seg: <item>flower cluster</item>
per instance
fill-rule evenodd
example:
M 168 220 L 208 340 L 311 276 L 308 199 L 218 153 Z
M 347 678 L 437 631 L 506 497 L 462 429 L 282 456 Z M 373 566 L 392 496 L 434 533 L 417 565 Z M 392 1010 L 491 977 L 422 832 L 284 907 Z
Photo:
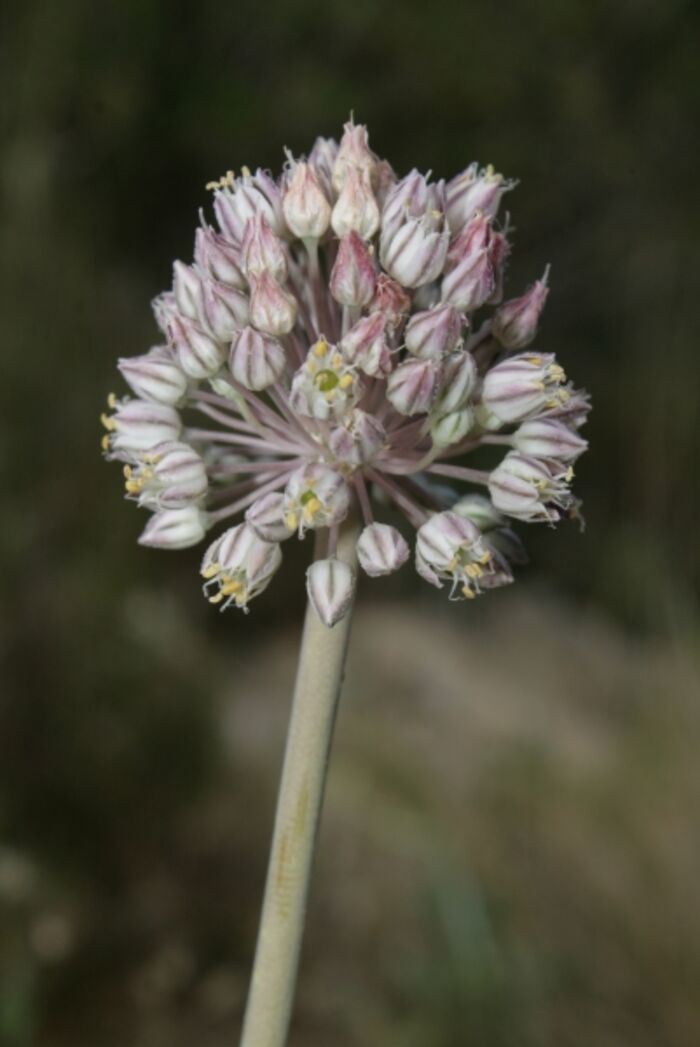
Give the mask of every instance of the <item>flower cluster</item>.
M 318 138 L 306 159 L 289 157 L 280 178 L 245 168 L 212 184 L 215 226 L 204 220 L 196 232 L 193 264 L 175 263 L 172 288 L 153 302 L 162 342 L 144 355 L 119 360 L 119 368 L 134 396 L 109 399 L 103 450 L 123 465 L 127 496 L 152 513 L 139 541 L 145 545 L 173 549 L 194 545 L 222 521 L 241 518 L 215 539 L 203 558 L 204 591 L 213 605 L 243 607 L 266 587 L 281 562 L 281 543 L 295 534 L 324 531 L 323 555 L 308 569 L 307 588 L 317 611 L 329 627 L 345 614 L 353 595 L 354 570 L 335 555 L 340 524 L 353 512 L 365 522 L 356 547 L 360 566 L 372 577 L 396 571 L 409 557 L 409 545 L 395 526 L 375 520 L 375 508 L 399 510 L 416 530 L 415 565 L 422 577 L 460 599 L 509 582 L 525 554 L 507 519 L 553 522 L 578 513 L 570 488 L 573 462 L 587 446 L 578 432 L 590 408 L 586 394 L 572 387 L 554 356 L 531 348 L 548 292 L 548 272 L 520 297 L 503 301 L 504 268 L 510 251 L 507 222 L 498 218 L 502 198 L 514 185 L 492 170 L 472 164 L 450 181 L 434 181 L 415 170 L 401 178 L 369 148 L 366 128 L 349 122 L 340 141 Z M 491 471 L 451 463 L 483 445 L 503 446 L 505 457 Z M 483 489 L 460 497 L 448 479 Z

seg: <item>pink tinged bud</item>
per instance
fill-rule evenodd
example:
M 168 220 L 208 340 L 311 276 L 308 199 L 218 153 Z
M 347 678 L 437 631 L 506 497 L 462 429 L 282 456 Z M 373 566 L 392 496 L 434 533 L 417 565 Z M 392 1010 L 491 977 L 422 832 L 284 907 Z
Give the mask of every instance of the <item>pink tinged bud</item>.
M 432 309 L 414 314 L 407 325 L 404 337 L 407 349 L 416 357 L 438 359 L 457 349 L 461 341 L 462 317 L 454 307 L 448 304 L 443 304 Z
M 434 360 L 409 359 L 399 365 L 387 380 L 386 396 L 397 411 L 405 416 L 429 412 L 436 393 L 441 368 Z
M 292 473 L 284 492 L 284 519 L 289 531 L 298 531 L 302 537 L 307 529 L 326 527 L 339 522 L 347 515 L 350 503 L 350 496 L 347 483 L 339 473 L 322 463 L 310 463 Z
M 170 325 L 174 317 L 179 315 L 173 292 L 165 292 L 155 297 L 151 303 L 155 318 L 158 325 L 163 334 L 167 336 Z
M 488 371 L 483 381 L 482 400 L 487 409 L 504 423 L 519 421 L 548 407 L 555 408 L 566 403 L 569 395 L 567 390 L 559 388 L 565 380 L 565 375 L 552 354 L 538 354 L 530 353 L 517 356 L 499 363 Z
M 235 380 L 249 390 L 260 391 L 269 387 L 279 380 L 285 371 L 286 359 L 282 346 L 274 339 L 263 334 L 251 327 L 246 327 L 234 336 L 229 359 L 230 370 Z
M 396 328 L 411 309 L 411 296 L 395 281 L 381 272 L 378 278 L 374 297 L 371 304 L 371 310 L 383 313 L 390 327 Z
M 473 259 L 481 252 L 489 247 L 493 239 L 493 235 L 490 217 L 480 212 L 476 212 L 459 233 L 450 243 L 447 254 L 446 271 L 450 271 L 468 256 Z
M 259 213 L 246 223 L 241 251 L 246 273 L 249 278 L 259 276 L 266 272 L 270 273 L 277 282 L 282 283 L 287 279 L 287 260 L 285 248 L 281 240 L 272 230 L 263 215 Z
M 195 245 L 194 258 L 201 271 L 215 280 L 244 291 L 248 288 L 242 272 L 242 262 L 240 250 L 224 237 L 218 234 L 211 227 L 205 226 L 197 229 L 195 236 Z
M 359 562 L 366 573 L 372 577 L 387 575 L 399 569 L 407 560 L 409 556 L 409 549 L 407 543 L 397 529 L 391 526 L 379 523 L 374 523 L 364 528 L 357 542 L 357 551 Z
M 247 323 L 249 304 L 247 296 L 237 289 L 224 284 L 218 284 L 211 280 L 203 281 L 201 304 L 199 319 L 202 326 L 216 339 L 223 342 L 230 342 L 235 332 Z
M 331 225 L 337 236 L 344 237 L 354 231 L 364 240 L 368 240 L 376 233 L 380 223 L 380 212 L 368 176 L 357 169 L 351 168 L 347 173 L 343 188 L 333 208 L 331 216 Z
M 442 301 L 450 303 L 460 310 L 469 313 L 484 304 L 493 293 L 495 286 L 495 276 L 488 249 L 484 249 L 474 254 L 468 254 L 449 272 L 445 276 L 442 282 Z
M 488 300 L 488 304 L 497 304 L 502 301 L 506 262 L 510 254 L 511 246 L 506 237 L 503 233 L 494 233 L 488 250 L 494 274 L 494 289 Z
M 355 586 L 355 574 L 351 567 L 343 561 L 334 558 L 314 561 L 307 571 L 307 593 L 316 613 L 325 626 L 332 627 L 346 616 L 352 604 Z
M 564 423 L 554 419 L 536 418 L 523 423 L 515 433 L 512 439 L 514 448 L 523 455 L 539 458 L 552 458 L 564 462 L 573 461 L 586 450 L 588 443 Z
M 246 611 L 248 601 L 264 590 L 281 564 L 282 556 L 279 545 L 264 540 L 245 522 L 228 530 L 208 548 L 203 558 L 200 573 L 205 580 L 204 591 L 210 603 L 221 605 L 220 609 L 224 610 L 233 605 Z
M 434 446 L 442 449 L 454 445 L 464 438 L 473 426 L 473 412 L 468 408 L 453 411 L 438 418 L 431 424 L 430 433 Z
M 349 177 L 356 171 L 361 172 L 373 184 L 376 175 L 377 157 L 369 148 L 367 128 L 362 125 L 356 125 L 351 121 L 345 124 L 343 134 L 334 163 L 332 179 L 333 185 L 337 192 L 341 193 Z
M 198 319 L 200 313 L 202 297 L 202 281 L 200 276 L 193 268 L 179 261 L 175 261 L 173 269 L 173 291 L 175 303 L 180 314 L 191 319 Z
M 376 197 L 381 213 L 389 195 L 397 182 L 397 177 L 389 162 L 385 160 L 380 160 L 377 165 L 373 182 Z
M 264 272 L 259 277 L 253 278 L 250 305 L 250 323 L 264 333 L 275 336 L 287 335 L 295 326 L 297 311 L 297 301 L 291 294 L 279 286 L 270 273 Z
M 179 414 L 170 406 L 164 404 L 139 400 L 129 400 L 118 405 L 112 417 L 103 416 L 103 421 L 108 431 L 110 450 L 114 452 L 134 452 L 147 451 L 163 442 L 177 439 L 181 431 L 182 423 Z
M 336 301 L 346 307 L 361 307 L 367 305 L 372 298 L 375 290 L 377 274 L 374 263 L 363 240 L 356 232 L 351 232 L 341 239 L 330 279 L 330 290 Z
M 259 170 L 253 175 L 246 171 L 241 178 L 236 180 L 233 190 L 226 189 L 217 191 L 214 197 L 214 210 L 222 233 L 235 244 L 240 244 L 243 238 L 247 221 L 255 216 L 258 212 L 262 213 L 273 231 L 280 236 L 285 236 L 287 231 L 282 210 L 281 194 L 274 180 L 263 171 Z
M 471 598 L 481 589 L 481 582 L 493 569 L 491 554 L 486 548 L 480 531 L 472 522 L 453 512 L 442 512 L 431 517 L 417 532 L 416 557 L 416 566 L 420 574 L 433 585 L 441 588 L 443 579 L 451 583 L 450 599 Z
M 308 158 L 308 163 L 315 172 L 327 198 L 332 198 L 332 174 L 339 150 L 338 143 L 333 139 L 326 139 L 319 136 L 315 141 Z
M 549 292 L 547 285 L 548 269 L 542 279 L 535 282 L 522 297 L 505 302 L 496 312 L 493 319 L 492 332 L 504 347 L 511 350 L 521 350 L 531 343 L 537 332 L 538 323 Z
M 140 506 L 156 510 L 181 508 L 201 500 L 208 490 L 208 480 L 204 463 L 199 454 L 188 445 L 177 441 L 170 441 L 156 446 L 148 452 L 136 457 L 135 463 L 124 466 L 125 484 L 128 497 L 135 498 Z
M 426 177 L 415 169 L 396 183 L 388 192 L 382 211 L 382 223 L 381 240 L 383 244 L 390 242 L 407 220 L 421 217 L 426 211 L 430 203 L 430 196 Z
M 199 543 L 205 537 L 207 526 L 206 516 L 197 506 L 192 505 L 182 508 L 170 509 L 155 513 L 148 522 L 138 540 L 141 545 L 158 548 L 175 550 L 185 548 Z
M 474 214 L 478 210 L 491 217 L 496 215 L 503 194 L 514 187 L 515 182 L 506 180 L 490 166 L 480 171 L 477 164 L 473 163 L 463 172 L 447 183 L 446 192 L 448 221 L 453 231 L 459 231 Z
M 310 163 L 295 163 L 283 200 L 283 209 L 287 225 L 295 236 L 304 240 L 317 240 L 324 236 L 330 223 L 331 208 L 316 171 Z
M 481 531 L 485 533 L 504 526 L 506 522 L 504 516 L 494 507 L 492 502 L 486 496 L 474 493 L 464 496 L 452 506 L 452 511 L 474 523 Z
M 225 358 L 225 350 L 222 344 L 203 331 L 197 324 L 187 318 L 178 317 L 172 320 L 168 334 L 171 345 L 176 355 L 181 368 L 190 378 L 201 379 L 213 376 L 220 370 Z
M 379 451 L 385 447 L 387 441 L 386 432 L 381 423 L 371 415 L 357 408 L 352 411 L 348 420 L 341 426 L 333 431 L 329 439 L 329 448 L 337 462 L 342 465 L 354 468 L 372 461 Z
M 368 376 L 384 376 L 390 373 L 392 365 L 390 350 L 386 340 L 387 316 L 381 312 L 374 312 L 359 320 L 342 339 L 340 346 L 345 359 L 354 364 Z
M 182 402 L 187 391 L 187 379 L 167 350 L 158 349 L 144 355 L 130 358 L 123 358 L 118 361 L 118 366 L 122 375 L 137 396 L 158 403 L 175 406 Z
M 437 413 L 446 414 L 457 410 L 463 406 L 471 395 L 477 383 L 477 371 L 474 359 L 470 352 L 463 350 L 448 355 L 443 361 L 440 377 L 440 390 L 434 405 L 434 409 Z
M 446 230 L 440 228 L 442 223 L 434 214 L 428 214 L 420 218 L 411 219 L 403 224 L 392 238 L 382 237 L 380 248 L 380 258 L 382 266 L 403 286 L 414 288 L 431 282 L 438 278 L 444 266 L 449 240 L 449 236 Z
M 489 480 L 489 490 L 494 506 L 505 514 L 527 522 L 541 521 L 555 522 L 561 518 L 562 510 L 566 511 L 575 504 L 568 487 L 573 474 L 570 468 L 566 470 L 531 457 L 521 455 L 516 452 L 510 452 L 503 461 L 491 474 Z
M 280 542 L 290 537 L 294 532 L 288 528 L 285 519 L 285 509 L 284 496 L 280 493 L 271 492 L 265 495 L 252 504 L 245 514 L 246 521 L 259 537 L 270 542 Z

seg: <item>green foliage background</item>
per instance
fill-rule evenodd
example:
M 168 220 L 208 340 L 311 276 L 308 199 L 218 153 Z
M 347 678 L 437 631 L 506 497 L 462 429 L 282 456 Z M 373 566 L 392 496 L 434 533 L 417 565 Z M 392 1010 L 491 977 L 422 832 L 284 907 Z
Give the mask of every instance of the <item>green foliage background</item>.
M 121 500 L 119 477 L 99 459 L 97 415 L 115 380 L 114 359 L 147 349 L 156 334 L 147 302 L 169 283 L 172 258 L 188 258 L 204 184 L 231 166 L 280 166 L 282 145 L 303 153 L 317 134 L 337 134 L 351 109 L 400 173 L 415 165 L 446 176 L 478 158 L 521 180 L 508 202 L 518 232 L 508 285 L 514 294 L 552 262 L 552 291 L 540 340 L 593 395 L 590 448 L 579 469 L 587 531 L 534 529 L 526 536 L 534 565 L 517 582 L 518 595 L 491 595 L 489 608 L 440 616 L 447 647 L 464 634 L 523 637 L 558 667 L 550 693 L 589 708 L 596 688 L 573 690 L 566 646 L 581 632 L 601 681 L 613 681 L 599 727 L 603 748 L 624 726 L 635 756 L 620 758 L 611 779 L 593 769 L 585 797 L 567 791 L 567 760 L 548 762 L 560 741 L 543 734 L 530 750 L 516 731 L 499 745 L 498 767 L 463 792 L 465 808 L 483 799 L 490 820 L 467 831 L 461 858 L 436 843 L 433 865 L 392 867 L 415 883 L 405 912 L 373 939 L 312 937 L 296 1032 L 297 1044 L 599 1045 L 692 1047 L 700 1036 L 700 1016 L 689 985 L 700 972 L 692 921 L 674 936 L 638 917 L 681 896 L 697 908 L 698 849 L 692 747 L 698 635 L 698 270 L 698 6 L 686 0 L 401 3 L 215 2 L 32 0 L 0 8 L 0 460 L 5 487 L 0 525 L 2 702 L 0 714 L 0 898 L 3 926 L 0 1044 L 57 1046 L 233 1042 L 255 925 L 280 740 L 257 764 L 222 729 L 225 713 L 258 687 L 261 724 L 269 701 L 283 727 L 287 677 L 273 703 L 252 668 L 274 651 L 291 654 L 302 608 L 303 548 L 247 620 L 214 616 L 197 594 L 197 554 L 158 555 L 135 547 L 140 520 Z M 607 864 L 598 828 L 658 871 L 636 895 L 631 871 L 619 874 L 640 906 L 627 913 L 620 899 L 601 904 L 572 938 L 568 906 L 510 882 L 507 848 L 480 861 L 485 839 L 509 839 L 526 807 L 555 804 L 552 825 L 534 845 L 547 884 L 570 874 L 546 855 L 566 835 L 559 820 L 568 802 L 595 869 Z M 435 616 L 437 603 L 407 576 L 363 591 L 358 615 L 380 600 L 387 630 L 398 600 L 414 609 L 405 635 Z M 161 964 L 180 972 L 153 1012 L 132 986 L 167 977 L 147 967 L 175 924 L 180 937 Z M 390 773 L 387 794 L 421 807 L 421 776 L 408 758 Z M 348 959 L 320 989 L 332 995 L 324 1011 L 313 975 L 342 947 Z M 458 669 L 444 685 L 464 694 L 464 732 L 470 734 L 471 690 Z M 347 759 L 372 779 L 371 744 L 362 738 Z M 381 896 L 387 880 L 377 856 L 365 890 Z M 644 793 L 655 776 L 669 811 L 656 810 Z M 673 845 L 656 833 L 671 813 L 679 823 Z M 377 955 L 377 984 L 363 986 L 359 971 Z M 209 977 L 220 1011 L 198 1010 Z M 391 842 L 398 815 L 389 804 L 380 837 Z M 335 845 L 347 848 L 339 786 Z M 549 926 L 545 960 L 539 951 L 535 913 Z M 219 899 L 236 898 L 236 916 L 220 924 Z M 447 836 L 463 833 L 463 807 L 456 803 Z M 383 700 L 357 666 L 356 688 Z M 433 756 L 445 743 L 435 732 L 425 742 Z M 420 701 L 440 688 L 428 674 Z M 604 1000 L 592 967 L 606 970 Z M 391 943 L 414 959 L 394 963 Z M 573 905 L 592 897 L 585 879 Z

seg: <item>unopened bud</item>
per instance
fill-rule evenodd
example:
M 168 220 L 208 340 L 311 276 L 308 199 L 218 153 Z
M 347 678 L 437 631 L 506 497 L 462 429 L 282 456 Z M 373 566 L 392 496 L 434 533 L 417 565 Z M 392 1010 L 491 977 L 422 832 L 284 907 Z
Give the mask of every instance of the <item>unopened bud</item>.
M 380 422 L 371 415 L 355 407 L 346 421 L 332 432 L 329 441 L 329 448 L 337 460 L 354 467 L 369 463 L 387 443 L 386 431 Z
M 564 371 L 556 362 L 552 354 L 525 353 L 501 362 L 490 369 L 484 378 L 482 390 L 482 400 L 486 407 L 503 422 L 519 421 L 548 407 L 554 408 L 566 402 L 568 395 L 567 390 L 560 388 L 565 379 Z
M 308 156 L 308 162 L 315 172 L 327 198 L 332 198 L 333 192 L 332 175 L 339 149 L 338 143 L 334 139 L 317 137 Z
M 295 532 L 287 526 L 285 519 L 285 506 L 283 493 L 271 492 L 261 497 L 250 506 L 245 515 L 246 521 L 261 538 L 270 542 L 280 542 L 290 537 Z
M 341 239 L 330 279 L 330 290 L 336 301 L 346 307 L 362 307 L 370 301 L 374 293 L 377 275 L 375 265 L 362 238 L 355 232 L 351 232 Z
M 381 312 L 373 312 L 360 319 L 344 336 L 340 344 L 344 357 L 369 376 L 384 376 L 390 373 L 392 365 L 390 350 L 386 338 L 387 316 Z
M 439 365 L 431 359 L 426 360 L 414 358 L 406 360 L 397 367 L 389 377 L 387 381 L 386 394 L 387 398 L 398 412 L 404 415 L 412 415 L 429 411 L 436 393 L 440 371 Z
M 465 350 L 461 350 L 450 354 L 443 359 L 440 377 L 440 389 L 434 404 L 434 411 L 440 414 L 447 414 L 457 410 L 463 406 L 472 394 L 477 382 L 477 371 L 475 362 L 471 353 Z
M 234 379 L 249 390 L 260 391 L 269 387 L 279 380 L 284 372 L 286 364 L 285 352 L 279 342 L 249 326 L 248 326 L 234 336 L 229 357 L 229 366 Z
M 450 304 L 442 304 L 432 309 L 414 314 L 407 325 L 404 336 L 407 349 L 417 357 L 439 359 L 457 349 L 461 340 L 462 318 L 457 310 Z
M 177 364 L 168 350 L 163 348 L 156 348 L 147 354 L 135 357 L 119 359 L 118 364 L 120 372 L 136 395 L 150 401 L 175 406 L 181 403 L 187 391 L 187 378 Z
M 287 262 L 286 253 L 282 241 L 273 231 L 263 215 L 259 213 L 246 223 L 241 250 L 247 277 L 258 277 L 267 271 L 279 283 L 283 283 L 287 276 Z
M 333 208 L 331 216 L 331 224 L 336 235 L 342 238 L 354 231 L 364 240 L 368 240 L 376 233 L 380 223 L 379 208 L 370 183 L 369 176 L 356 168 L 349 168 L 346 173 L 342 190 Z
M 146 546 L 174 550 L 186 548 L 198 543 L 205 537 L 207 526 L 206 516 L 197 506 L 192 505 L 182 508 L 165 510 L 155 513 L 148 522 L 138 540 L 139 544 Z
M 372 311 L 380 312 L 385 315 L 388 325 L 392 328 L 397 328 L 411 308 L 411 298 L 401 285 L 385 274 L 381 273 L 377 280 L 376 291 L 370 307 Z
M 250 323 L 259 330 L 270 335 L 279 336 L 289 333 L 295 325 L 297 312 L 297 300 L 279 285 L 269 273 L 265 272 L 252 280 L 252 292 L 250 302 Z
M 173 291 L 175 302 L 180 314 L 191 319 L 198 319 L 200 312 L 202 296 L 202 281 L 201 277 L 192 266 L 188 266 L 180 261 L 175 261 L 173 268 Z
M 387 575 L 399 569 L 407 560 L 409 556 L 409 548 L 403 537 L 396 528 L 385 524 L 374 523 L 364 528 L 357 542 L 357 551 L 359 563 L 367 574 L 373 577 Z
M 356 125 L 351 121 L 344 125 L 344 131 L 333 167 L 333 185 L 337 192 L 341 193 L 350 174 L 354 171 L 359 171 L 372 182 L 374 181 L 377 162 L 377 156 L 369 149 L 367 128 L 362 125 Z
M 473 311 L 485 303 L 493 292 L 495 287 L 495 277 L 488 249 L 483 249 L 472 254 L 467 254 L 442 280 L 442 301 L 450 303 L 458 309 L 467 312 Z
M 197 228 L 195 236 L 195 249 L 194 254 L 195 260 L 201 271 L 216 280 L 240 290 L 246 290 L 247 284 L 242 272 L 242 262 L 240 250 L 224 237 L 216 233 L 214 229 L 208 226 Z
M 524 455 L 539 458 L 552 458 L 564 462 L 573 461 L 585 451 L 589 444 L 564 423 L 551 418 L 536 418 L 523 422 L 513 436 L 512 442 L 517 451 Z
M 473 426 L 473 414 L 470 408 L 464 408 L 451 412 L 438 418 L 431 424 L 430 433 L 434 446 L 440 448 L 444 448 L 454 445 L 464 438 Z
M 293 234 L 303 240 L 319 240 L 326 232 L 330 223 L 331 207 L 314 168 L 310 163 L 299 162 L 294 165 L 286 191 L 283 198 L 283 206 L 286 222 Z
M 474 523 L 483 534 L 505 525 L 505 520 L 503 516 L 494 506 L 488 497 L 475 493 L 461 497 L 452 507 L 452 511 Z
M 451 228 L 456 232 L 462 229 L 477 210 L 491 217 L 496 216 L 503 193 L 514 187 L 515 182 L 506 180 L 490 166 L 480 171 L 476 163 L 472 163 L 466 170 L 447 183 L 446 191 L 448 220 Z
M 163 442 L 177 439 L 182 429 L 182 424 L 179 414 L 170 406 L 160 403 L 137 400 L 128 400 L 118 403 L 112 416 L 103 415 L 102 420 L 107 432 L 106 449 L 121 457 L 123 451 L 136 453 L 149 450 Z
M 531 343 L 537 332 L 539 319 L 548 295 L 547 281 L 548 269 L 542 279 L 535 282 L 523 296 L 506 302 L 495 312 L 491 331 L 504 347 L 511 350 L 521 350 Z
M 217 283 L 211 279 L 202 282 L 202 291 L 199 318 L 201 324 L 216 340 L 229 343 L 235 332 L 247 323 L 249 304 L 247 295 L 229 285 Z
M 222 344 L 208 335 L 194 322 L 184 317 L 178 317 L 172 320 L 168 334 L 170 342 L 182 369 L 190 378 L 199 379 L 213 376 L 220 370 L 225 358 L 225 350 Z
M 383 236 L 380 248 L 380 256 L 383 267 L 403 286 L 414 288 L 434 281 L 441 274 L 444 264 L 450 236 L 444 228 L 442 215 L 430 212 L 423 216 L 406 221 L 391 238 Z
M 332 558 L 323 560 L 317 560 L 307 569 L 307 592 L 310 601 L 323 624 L 330 628 L 346 616 L 350 609 L 354 595 L 355 583 L 355 574 L 349 564 L 337 559 Z

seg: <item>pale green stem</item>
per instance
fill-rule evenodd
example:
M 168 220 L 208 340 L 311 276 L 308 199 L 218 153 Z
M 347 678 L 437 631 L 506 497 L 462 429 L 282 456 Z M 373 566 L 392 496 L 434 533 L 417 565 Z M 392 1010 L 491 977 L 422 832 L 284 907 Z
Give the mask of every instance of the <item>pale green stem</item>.
M 258 939 L 240 1047 L 284 1047 L 292 1011 L 315 841 L 319 822 L 332 735 L 344 669 L 352 610 L 332 628 L 325 627 L 309 602 L 306 614 L 279 793 Z M 336 556 L 355 567 L 358 528 L 354 522 L 341 529 Z

